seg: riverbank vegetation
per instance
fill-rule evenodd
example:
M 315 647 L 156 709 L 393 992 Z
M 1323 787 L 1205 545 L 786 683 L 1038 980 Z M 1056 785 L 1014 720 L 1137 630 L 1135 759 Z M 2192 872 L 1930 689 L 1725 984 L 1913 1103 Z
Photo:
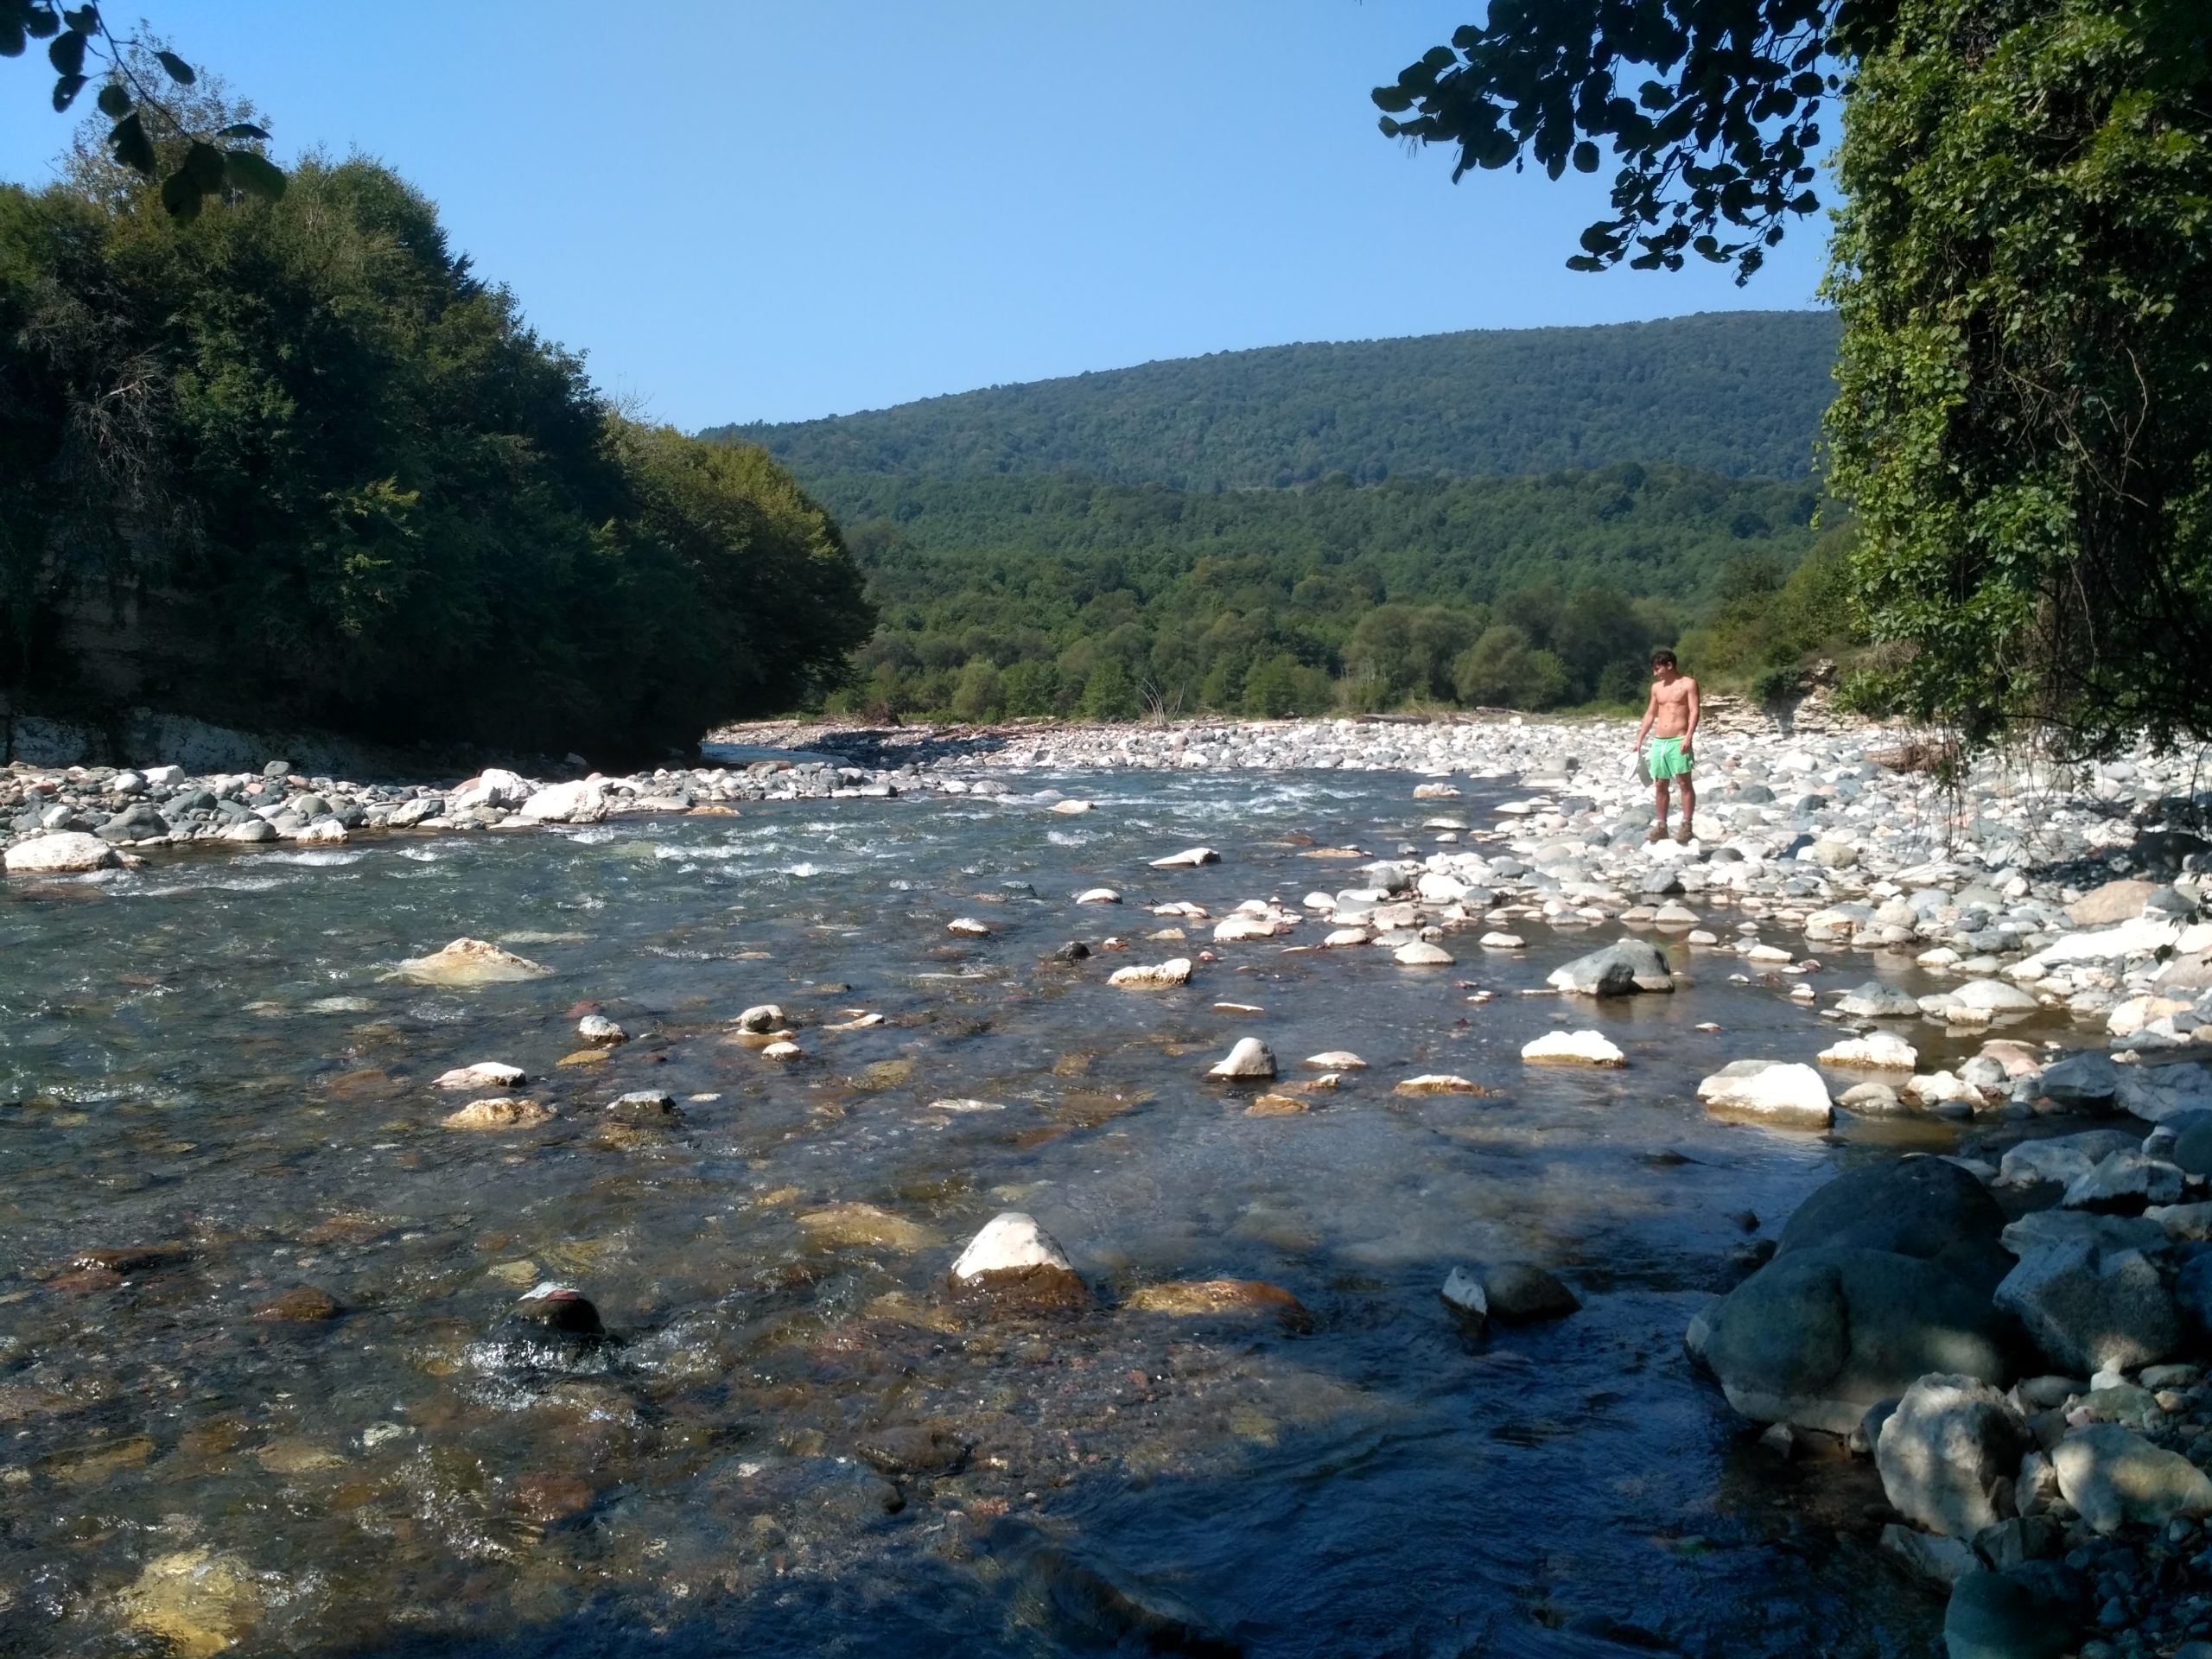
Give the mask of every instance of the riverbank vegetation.
M 183 219 L 162 210 L 156 186 L 95 158 L 40 192 L 0 186 L 0 691 L 17 706 L 83 712 L 134 702 L 256 728 L 308 725 L 384 741 L 459 741 L 605 756 L 660 754 L 724 719 L 789 707 L 818 694 L 872 627 L 858 572 L 830 516 L 759 448 L 713 445 L 626 420 L 588 381 L 581 359 L 531 332 L 512 293 L 477 278 L 422 194 L 374 162 L 308 159 L 276 200 L 223 190 Z
M 1848 636 L 1839 582 L 1841 537 L 1815 528 L 1821 498 L 1808 481 L 1743 480 L 1675 467 L 1626 463 L 1591 471 L 1464 480 L 1409 478 L 1361 487 L 1338 474 L 1308 488 L 1211 493 L 1039 475 L 941 480 L 877 475 L 822 478 L 816 488 L 844 524 L 882 620 L 835 707 L 975 720 L 1045 714 L 1103 718 L 1205 710 L 1266 716 L 1446 704 L 1547 709 L 1640 699 L 1653 644 L 1691 643 L 1700 671 L 1745 687 L 1779 690 L 1803 658 Z

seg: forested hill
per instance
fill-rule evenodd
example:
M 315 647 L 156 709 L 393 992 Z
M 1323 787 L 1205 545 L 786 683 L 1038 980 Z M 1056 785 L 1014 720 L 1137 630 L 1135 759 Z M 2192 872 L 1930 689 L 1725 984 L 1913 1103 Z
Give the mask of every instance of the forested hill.
M 702 436 L 760 443 L 804 480 L 868 473 L 951 479 L 1053 472 L 1198 491 L 1292 486 L 1340 472 L 1358 484 L 1409 475 L 1490 476 L 1600 467 L 1619 462 L 1670 464 L 1738 477 L 1797 478 L 1808 473 L 1821 412 L 1829 401 L 1839 325 L 1827 311 L 1713 313 L 1640 324 L 1494 331 L 1232 352 L 935 397 L 886 410 L 799 423 L 727 425 Z

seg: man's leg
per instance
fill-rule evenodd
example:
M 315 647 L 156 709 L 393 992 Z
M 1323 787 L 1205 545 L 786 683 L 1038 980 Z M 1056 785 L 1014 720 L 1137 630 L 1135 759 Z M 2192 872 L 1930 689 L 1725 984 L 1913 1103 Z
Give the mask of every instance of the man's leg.
M 1655 820 L 1649 838 L 1655 841 L 1663 837 L 1669 812 L 1669 790 L 1668 782 L 1663 779 L 1654 779 Z
M 1679 837 L 1686 842 L 1694 835 L 1695 791 L 1693 777 L 1686 772 L 1678 779 L 1681 800 L 1681 812 L 1678 833 Z

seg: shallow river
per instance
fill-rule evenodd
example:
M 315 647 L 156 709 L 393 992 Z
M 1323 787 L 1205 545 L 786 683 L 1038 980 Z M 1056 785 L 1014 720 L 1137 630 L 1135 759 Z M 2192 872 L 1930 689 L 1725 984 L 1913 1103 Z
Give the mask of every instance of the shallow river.
M 1573 1012 L 1628 1050 L 1625 1072 L 1523 1068 L 1517 1047 L 1563 1014 L 1558 1000 L 1516 994 L 1611 933 L 1527 933 L 1523 957 L 1454 943 L 1456 969 L 1402 969 L 1380 953 L 1228 944 L 1179 991 L 1109 989 L 1109 969 L 1198 950 L 1147 943 L 1072 967 L 1045 961 L 1061 941 L 1167 926 L 1142 906 L 1186 898 L 1211 909 L 1354 883 L 1300 838 L 1389 855 L 1433 810 L 1402 777 L 1144 774 L 1045 779 L 1100 804 L 1079 818 L 984 801 L 796 803 L 701 817 L 168 861 L 110 880 L 7 887 L 0 904 L 0 1652 L 470 1654 L 1227 1652 L 1272 1655 L 1913 1654 L 1929 1649 L 1941 1609 L 1872 1547 L 1878 1486 L 1863 1464 L 1777 1462 L 1684 1362 L 1679 1335 L 1757 1213 L 1768 1233 L 1826 1175 L 1904 1132 L 1788 1137 L 1708 1121 L 1690 1096 L 1697 1077 L 1734 1057 L 1808 1058 L 1825 1039 L 1816 1015 L 1707 958 L 1683 992 Z M 1056 1323 L 976 1324 L 939 1294 L 960 1243 L 1007 1207 L 1033 1212 L 1099 1294 L 1095 1311 Z M 1586 1302 L 1559 1324 L 1464 1336 L 1435 1294 L 1452 1265 L 1509 1256 L 1552 1265 Z M 1299 1116 L 1256 1116 L 1203 1068 L 1249 1033 L 1283 1058 L 1349 1047 L 1371 1063 Z M 561 1368 L 513 1369 L 486 1336 L 541 1280 L 574 1284 L 616 1338 Z M 511 1060 L 560 1116 L 535 1130 L 457 1133 L 429 1081 L 450 1065 Z M 496 940 L 556 969 L 549 979 L 461 991 L 387 979 L 391 964 L 465 935 Z M 1125 1306 L 1147 1283 L 1222 1277 L 1268 1281 L 1304 1307 L 1184 1318 Z M 780 1067 L 728 1035 L 740 1008 L 780 1002 L 810 1058 Z M 647 1087 L 685 1103 L 675 1128 L 610 1131 L 598 1108 Z M 596 1003 L 636 1039 L 599 1061 L 567 1064 L 580 1002 Z M 1431 1070 L 1468 1074 L 1501 1096 L 1399 1098 L 1394 1080 Z M 301 1286 L 336 1299 L 340 1318 L 282 1321 L 254 1312 Z M 1198 842 L 1222 849 L 1218 866 L 1154 872 L 1147 860 Z M 1855 982 L 1873 965 L 1838 952 L 1821 983 Z M 1071 902 L 1100 881 L 1123 889 L 1119 910 Z M 861 1009 L 887 1017 L 872 1030 L 822 1030 Z M 948 936 L 958 915 L 988 920 L 989 939 Z

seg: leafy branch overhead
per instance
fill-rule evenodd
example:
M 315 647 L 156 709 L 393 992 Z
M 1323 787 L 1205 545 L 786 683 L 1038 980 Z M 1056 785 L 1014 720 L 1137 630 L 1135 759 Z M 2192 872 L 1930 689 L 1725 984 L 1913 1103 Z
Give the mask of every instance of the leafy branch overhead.
M 1556 180 L 1567 169 L 1598 173 L 1607 144 L 1619 162 L 1611 192 L 1612 215 L 1589 226 L 1569 267 L 1595 272 L 1624 261 L 1636 269 L 1681 270 L 1688 254 L 1736 267 L 1739 283 L 1756 271 L 1791 220 L 1816 213 L 1823 204 L 1814 185 L 1825 105 L 1848 92 L 1849 65 L 1891 26 L 1896 0 L 1492 0 L 1484 23 L 1463 27 L 1373 94 L 1385 135 L 1458 147 L 1455 181 L 1471 169 L 1518 168 L 1531 158 Z
M 67 112 L 93 79 L 101 79 L 95 103 L 112 124 L 106 140 L 115 162 L 159 185 L 162 202 L 172 216 L 194 218 L 207 197 L 245 193 L 274 200 L 283 193 L 286 175 L 253 145 L 266 144 L 270 134 L 252 122 L 232 123 L 205 133 L 194 132 L 149 82 L 150 58 L 175 87 L 191 88 L 198 79 L 191 65 L 171 50 L 134 40 L 117 41 L 92 4 L 70 9 L 50 0 L 0 0 L 0 57 L 22 56 L 33 41 L 46 41 L 46 54 L 55 76 L 51 101 L 56 112 Z

